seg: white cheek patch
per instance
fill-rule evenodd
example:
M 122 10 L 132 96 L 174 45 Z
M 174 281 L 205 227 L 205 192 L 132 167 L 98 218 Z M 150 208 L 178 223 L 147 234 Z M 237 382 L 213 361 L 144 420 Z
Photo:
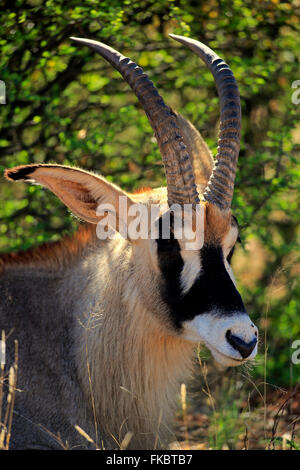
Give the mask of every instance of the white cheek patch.
M 181 281 L 180 279 L 183 294 L 186 294 L 191 288 L 195 282 L 201 270 L 201 265 L 199 253 L 198 251 L 186 250 L 181 250 L 181 255 L 184 262 L 184 266 L 181 275 Z
M 236 282 L 232 269 L 230 265 L 227 261 L 225 258 L 225 263 L 224 261 L 225 267 L 232 281 L 236 288 Z

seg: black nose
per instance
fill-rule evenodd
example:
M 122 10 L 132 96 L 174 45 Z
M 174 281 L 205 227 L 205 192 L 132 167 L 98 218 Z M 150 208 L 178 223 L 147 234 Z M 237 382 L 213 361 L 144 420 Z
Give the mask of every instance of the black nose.
M 237 336 L 233 335 L 229 329 L 226 333 L 226 338 L 230 345 L 235 349 L 240 352 L 241 356 L 245 359 L 246 358 L 251 354 L 257 343 L 257 339 L 255 336 L 253 340 L 248 343 L 244 342 L 242 339 Z

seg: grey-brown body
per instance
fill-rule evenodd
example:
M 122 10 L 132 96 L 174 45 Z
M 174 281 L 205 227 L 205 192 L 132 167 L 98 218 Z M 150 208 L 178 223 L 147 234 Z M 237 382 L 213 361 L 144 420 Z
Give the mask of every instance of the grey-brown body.
M 6 269 L 0 277 L 1 304 L 0 309 L 0 329 L 9 334 L 7 341 L 7 366 L 10 366 L 14 358 L 14 339 L 18 340 L 19 352 L 16 400 L 14 409 L 11 448 L 33 448 L 38 447 L 63 448 L 55 437 L 59 433 L 64 443 L 68 442 L 71 447 L 81 445 L 87 446 L 89 442 L 82 438 L 74 426 L 78 424 L 93 437 L 93 420 L 92 411 L 88 404 L 79 380 L 76 359 L 76 340 L 74 333 L 83 297 L 87 296 L 89 287 L 88 276 L 79 280 L 74 279 L 74 266 L 64 269 L 20 266 L 16 265 Z
M 132 433 L 129 448 L 149 448 L 166 445 L 171 435 L 171 424 L 170 420 L 180 383 L 190 372 L 193 344 L 166 333 L 166 326 L 160 317 L 161 305 L 154 297 L 159 279 L 144 266 L 143 283 L 140 282 L 141 266 L 130 261 L 137 255 L 126 240 L 98 241 L 94 234 L 95 228 L 90 226 L 79 231 L 88 233 L 88 241 L 70 254 L 70 240 L 62 243 L 49 255 L 48 248 L 40 249 L 38 259 L 28 263 L 21 259 L 7 260 L 0 276 L 1 303 L 0 328 L 7 333 L 7 368 L 12 364 L 14 357 L 14 338 L 19 342 L 19 363 L 11 442 L 11 449 L 38 448 L 94 448 L 117 449 L 127 432 Z M 79 425 L 93 440 L 93 445 L 74 428 Z M 134 250 L 144 249 L 138 246 Z M 151 311 L 146 308 L 151 305 Z

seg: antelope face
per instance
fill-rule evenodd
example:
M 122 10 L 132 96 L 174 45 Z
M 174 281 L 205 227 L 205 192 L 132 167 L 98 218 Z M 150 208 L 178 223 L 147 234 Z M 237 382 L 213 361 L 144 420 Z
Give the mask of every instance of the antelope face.
M 218 144 L 218 152 L 214 160 L 198 131 L 187 121 L 172 111 L 164 102 L 152 83 L 140 67 L 117 52 L 100 43 L 84 39 L 74 39 L 80 43 L 86 45 L 95 50 L 107 60 L 120 72 L 136 94 L 146 113 L 157 139 L 164 163 L 167 185 L 167 201 L 170 208 L 174 203 L 182 208 L 188 203 L 195 210 L 201 199 L 205 202 L 204 244 L 200 250 L 186 250 L 185 242 L 174 237 L 168 239 L 158 238 L 155 243 L 156 255 L 162 284 L 158 287 L 164 302 L 168 307 L 171 323 L 185 339 L 196 341 L 204 341 L 211 350 L 216 359 L 224 365 L 236 365 L 255 356 L 257 347 L 257 330 L 247 315 L 243 302 L 236 288 L 229 261 L 238 236 L 237 225 L 231 215 L 231 205 L 240 144 L 241 110 L 238 86 L 230 67 L 209 48 L 198 41 L 181 36 L 169 35 L 174 39 L 188 47 L 202 59 L 211 71 L 214 77 L 220 100 L 220 126 Z
M 231 216 L 230 212 L 224 217 L 221 212 L 209 204 L 206 208 L 204 245 L 199 251 L 185 250 L 183 241 L 174 239 L 168 240 L 156 239 L 158 264 L 163 279 L 161 291 L 163 300 L 168 306 L 169 315 L 172 324 L 178 335 L 189 341 L 202 342 L 210 349 L 215 359 L 224 366 L 235 366 L 255 357 L 257 350 L 258 333 L 257 329 L 249 317 L 236 286 L 230 263 L 239 234 L 236 219 Z

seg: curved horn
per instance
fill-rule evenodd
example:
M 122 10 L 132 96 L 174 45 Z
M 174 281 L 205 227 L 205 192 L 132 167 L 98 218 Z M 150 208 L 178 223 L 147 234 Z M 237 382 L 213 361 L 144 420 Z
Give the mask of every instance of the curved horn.
M 71 37 L 77 42 L 87 46 L 93 49 L 109 62 L 123 77 L 128 83 L 138 98 L 145 112 L 154 131 L 162 156 L 164 164 L 167 182 L 168 196 L 168 201 L 169 205 L 177 203 L 181 205 L 189 203 L 194 205 L 199 202 L 199 198 L 190 157 L 179 131 L 176 121 L 176 117 L 172 110 L 165 103 L 152 82 L 138 65 L 112 48 L 100 42 L 87 39 Z
M 172 38 L 187 46 L 197 54 L 205 63 L 211 71 L 214 77 L 220 101 L 220 126 L 218 142 L 218 151 L 215 160 L 215 165 L 209 181 L 204 193 L 204 199 L 214 204 L 223 210 L 230 208 L 233 195 L 235 177 L 240 146 L 241 111 L 239 91 L 236 81 L 232 72 L 228 65 L 209 48 L 200 42 L 186 37 L 169 34 Z

